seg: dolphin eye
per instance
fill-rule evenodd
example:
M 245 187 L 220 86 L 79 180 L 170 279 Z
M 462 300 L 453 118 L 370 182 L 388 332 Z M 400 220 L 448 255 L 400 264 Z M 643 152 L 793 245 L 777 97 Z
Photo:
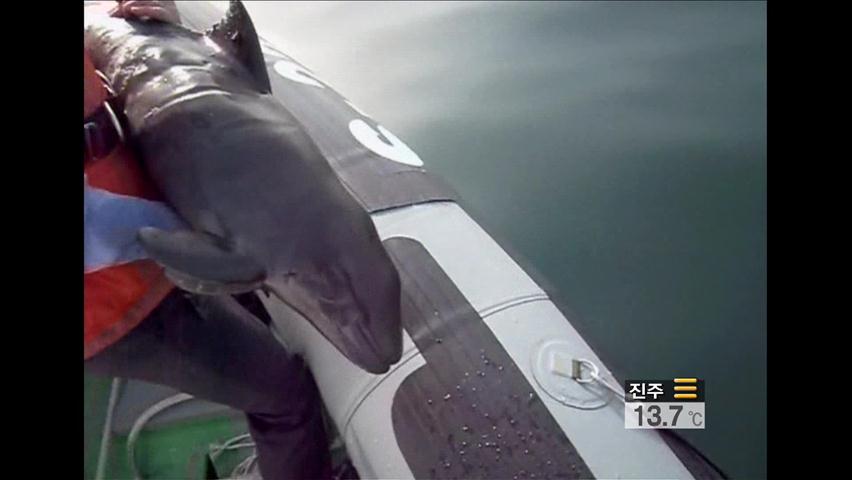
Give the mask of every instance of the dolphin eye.
M 328 313 L 334 315 L 339 319 L 344 316 L 348 319 L 354 318 L 361 314 L 346 272 L 335 266 L 330 266 L 321 269 L 305 283 L 322 309 Z

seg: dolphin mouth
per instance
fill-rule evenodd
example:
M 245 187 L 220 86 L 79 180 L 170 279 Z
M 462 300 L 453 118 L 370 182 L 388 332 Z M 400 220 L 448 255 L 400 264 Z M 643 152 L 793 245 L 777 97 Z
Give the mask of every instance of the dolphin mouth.
M 352 294 L 326 298 L 321 297 L 317 299 L 321 310 L 329 320 L 336 318 L 339 321 L 331 321 L 337 328 L 340 341 L 343 345 L 336 345 L 341 352 L 352 361 L 370 373 L 377 374 L 382 374 L 387 372 L 392 364 L 399 360 L 399 356 L 382 348 L 378 336 L 382 333 L 376 333 L 370 328 L 371 322 L 370 314 Z M 352 288 L 347 275 L 346 280 L 348 288 L 342 291 L 350 292 Z
M 400 359 L 396 358 L 390 358 L 395 355 L 384 354 L 377 345 L 372 334 L 360 325 L 349 325 L 340 328 L 342 336 L 346 345 L 341 349 L 346 356 L 355 363 L 370 373 L 375 374 L 383 374 L 389 371 L 390 367 Z
M 367 324 L 361 319 L 352 319 L 346 322 L 334 321 L 334 314 L 322 308 L 316 297 L 296 290 L 294 295 L 286 295 L 286 290 L 277 285 L 266 285 L 281 300 L 293 309 L 345 357 L 354 364 L 369 373 L 378 375 L 388 372 L 391 366 L 398 361 L 401 356 L 401 351 L 395 351 L 389 352 L 379 346 L 375 334 L 371 332 Z

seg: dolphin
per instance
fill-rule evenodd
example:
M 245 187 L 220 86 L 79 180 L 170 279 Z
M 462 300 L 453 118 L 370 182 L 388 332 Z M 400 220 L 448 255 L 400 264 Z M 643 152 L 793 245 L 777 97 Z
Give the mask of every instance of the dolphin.
M 370 373 L 383 373 L 402 356 L 402 337 L 399 276 L 379 238 L 370 217 L 346 189 L 298 120 L 273 96 L 256 32 L 241 2 L 232 0 L 224 18 L 204 34 L 181 26 L 154 21 L 128 20 L 104 17 L 89 22 L 83 39 L 96 67 L 106 76 L 115 92 L 117 105 L 123 111 L 132 142 L 150 176 L 168 201 L 190 227 L 171 231 L 147 226 L 138 232 L 140 243 L 179 288 L 198 294 L 236 294 L 259 289 L 280 298 L 303 316 L 347 358 Z

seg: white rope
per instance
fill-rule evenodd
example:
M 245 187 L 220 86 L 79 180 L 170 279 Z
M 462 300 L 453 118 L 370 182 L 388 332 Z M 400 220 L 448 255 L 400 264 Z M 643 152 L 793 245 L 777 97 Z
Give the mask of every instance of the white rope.
M 136 442 L 145 424 L 158 414 L 167 409 L 184 402 L 196 398 L 188 394 L 181 393 L 166 398 L 151 406 L 139 416 L 129 433 L 127 447 L 128 462 L 135 480 L 141 480 L 142 476 L 138 469 L 135 452 Z M 214 461 L 226 451 L 255 447 L 255 442 L 245 441 L 251 439 L 250 434 L 246 433 L 231 438 L 220 444 L 212 444 L 209 448 L 210 460 Z M 256 461 L 258 455 L 254 452 L 236 466 L 231 476 L 246 475 Z
M 621 401 L 625 401 L 625 395 L 616 387 L 611 384 L 601 376 L 598 366 L 593 362 L 587 359 L 573 359 L 574 365 L 574 373 L 572 374 L 572 378 L 579 383 L 587 383 L 596 382 L 616 395 Z M 589 371 L 589 378 L 583 378 L 581 366 L 586 366 Z
M 256 453 L 253 453 L 250 455 L 239 464 L 235 467 L 230 476 L 233 478 L 238 478 L 242 476 L 248 475 L 253 465 L 256 463 L 257 457 Z
M 255 446 L 254 442 L 236 443 L 250 438 L 250 434 L 243 434 L 231 438 L 220 444 L 212 444 L 209 449 L 211 460 L 216 460 L 224 451 L 231 450 L 235 450 L 241 448 L 249 448 Z
M 135 480 L 142 480 L 142 476 L 137 467 L 135 455 L 135 447 L 138 437 L 146 423 L 157 414 L 177 404 L 193 399 L 193 396 L 185 393 L 181 393 L 166 398 L 153 405 L 140 415 L 134 424 L 129 434 L 127 442 L 127 448 L 128 462 Z
M 230 450 L 235 450 L 243 448 L 255 448 L 255 443 L 250 441 L 239 443 L 242 441 L 250 438 L 250 434 L 243 434 L 231 438 L 220 444 L 215 444 L 210 446 L 210 457 L 211 461 L 215 461 L 224 452 Z M 239 463 L 230 474 L 230 477 L 235 479 L 248 474 L 256 459 L 256 451 L 254 451 Z

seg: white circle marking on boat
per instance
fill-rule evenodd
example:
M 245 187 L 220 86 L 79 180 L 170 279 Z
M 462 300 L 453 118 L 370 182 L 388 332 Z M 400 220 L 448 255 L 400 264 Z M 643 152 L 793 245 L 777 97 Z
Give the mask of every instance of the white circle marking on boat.
M 294 62 L 282 59 L 275 62 L 273 67 L 276 72 L 283 77 L 300 83 L 321 88 L 326 88 L 319 80 L 315 78 L 311 72 L 300 65 Z
M 353 136 L 364 146 L 371 151 L 387 159 L 404 164 L 418 167 L 424 165 L 419 156 L 412 150 L 401 140 L 381 125 L 377 125 L 378 131 L 374 129 L 363 120 L 357 119 L 349 122 L 349 129 Z M 389 144 L 379 138 L 379 133 L 391 143 Z

